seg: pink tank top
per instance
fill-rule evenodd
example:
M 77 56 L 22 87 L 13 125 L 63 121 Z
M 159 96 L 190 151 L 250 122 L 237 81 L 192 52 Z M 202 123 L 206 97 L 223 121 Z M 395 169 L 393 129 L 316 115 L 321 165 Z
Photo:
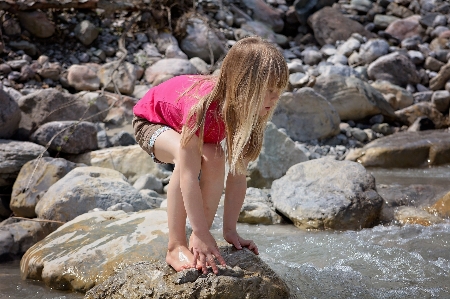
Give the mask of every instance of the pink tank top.
M 134 106 L 133 111 L 134 115 L 148 120 L 149 122 L 161 124 L 168 126 L 180 133 L 184 124 L 186 123 L 188 114 L 192 106 L 196 103 L 198 98 L 203 96 L 210 92 L 214 86 L 214 82 L 205 82 L 185 95 L 180 97 L 182 93 L 203 77 L 199 76 L 187 75 L 181 75 L 170 79 L 150 89 L 140 101 Z M 218 102 L 212 103 L 207 112 L 205 121 L 204 138 L 204 143 L 218 143 L 225 138 L 225 126 L 217 111 Z

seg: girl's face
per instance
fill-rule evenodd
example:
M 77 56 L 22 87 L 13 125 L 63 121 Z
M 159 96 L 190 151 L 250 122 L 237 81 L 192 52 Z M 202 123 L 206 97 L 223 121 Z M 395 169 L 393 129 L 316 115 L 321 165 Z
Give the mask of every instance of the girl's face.
M 270 89 L 266 92 L 266 94 L 264 100 L 264 102 L 261 108 L 259 115 L 262 116 L 266 115 L 276 104 L 278 100 L 280 95 L 277 91 Z

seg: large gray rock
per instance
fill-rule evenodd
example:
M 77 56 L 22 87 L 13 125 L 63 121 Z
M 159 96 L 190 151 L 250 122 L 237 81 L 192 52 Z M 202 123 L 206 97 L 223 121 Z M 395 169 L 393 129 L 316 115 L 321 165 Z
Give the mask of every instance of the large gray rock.
M 18 175 L 23 165 L 29 161 L 34 159 L 41 155 L 48 156 L 48 152 L 46 151 L 45 147 L 29 142 L 23 142 L 11 140 L 0 139 L 0 187 L 5 186 L 12 186 Z
M 373 115 L 382 114 L 389 119 L 395 119 L 396 117 L 394 110 L 384 98 L 381 93 L 366 82 L 360 79 L 353 77 L 345 77 L 338 75 L 325 76 L 321 75 L 317 79 L 314 89 L 315 91 L 325 97 L 333 106 L 339 115 L 341 120 L 359 120 Z
M 427 165 L 438 165 L 450 163 L 450 132 L 441 130 L 435 130 L 431 131 L 409 132 L 402 132 L 377 139 L 367 144 L 362 148 L 353 150 L 346 156 L 346 160 L 356 161 L 367 167 L 383 167 L 387 168 L 398 167 L 419 167 Z
M 292 93 L 285 93 L 281 96 L 274 114 L 272 121 L 276 126 L 286 129 L 287 133 L 293 140 L 300 141 L 306 141 L 314 139 L 322 139 L 339 134 L 339 128 L 340 118 L 334 107 L 322 96 L 310 88 L 302 88 Z
M 0 261 L 3 259 L 15 259 L 23 254 L 32 246 L 47 236 L 51 231 L 41 222 L 30 220 L 17 220 L 10 218 L 0 223 Z
M 209 63 L 212 63 L 211 58 L 216 62 L 225 52 L 224 46 L 213 30 L 206 24 L 201 19 L 195 18 L 191 18 L 187 23 L 186 32 L 186 36 L 181 40 L 180 45 L 181 50 L 186 53 L 189 58 L 198 57 Z
M 33 11 L 20 11 L 18 14 L 19 20 L 22 27 L 35 36 L 39 38 L 47 38 L 52 36 L 55 32 L 56 28 L 55 24 L 49 20 L 44 12 L 37 10 Z
M 434 104 L 430 102 L 421 102 L 402 109 L 395 112 L 399 119 L 401 121 L 409 126 L 411 126 L 418 119 L 425 116 L 431 120 L 436 128 L 444 128 L 448 126 L 447 120 L 441 112 L 437 110 Z
M 121 146 L 94 151 L 67 158 L 71 161 L 77 163 L 82 163 L 91 166 L 95 166 L 117 170 L 124 175 L 131 184 L 134 184 L 139 177 L 147 174 L 151 174 L 158 178 L 162 179 L 168 177 L 171 173 L 166 171 L 152 160 L 146 152 L 138 145 L 134 145 L 130 146 Z
M 379 217 L 383 200 L 376 191 L 374 178 L 361 164 L 348 161 L 338 161 L 328 158 L 315 159 L 295 165 L 289 169 L 285 176 L 273 182 L 271 192 L 272 200 L 277 210 L 293 221 L 294 225 L 302 229 L 359 229 L 372 226 Z
M 42 157 L 44 158 L 29 161 L 21 168 L 16 180 L 14 183 L 11 197 L 10 208 L 16 216 L 31 218 L 36 217 L 35 208 L 37 203 L 42 198 L 49 188 L 49 187 L 55 183 L 78 165 L 61 158 Z
M 276 127 L 273 123 L 269 122 L 267 125 L 261 153 L 255 161 L 250 162 L 247 170 L 247 174 L 250 178 L 248 186 L 263 188 L 266 187 L 270 187 L 272 181 L 279 178 L 284 175 L 289 168 L 293 165 L 308 160 L 303 151 L 296 147 L 294 141 Z
M 257 224 L 262 224 L 267 225 L 281 223 L 281 216 L 277 214 L 274 207 L 269 194 L 266 189 L 261 189 L 250 187 L 247 188 L 245 198 L 239 215 L 238 222 L 244 223 Z
M 368 38 L 376 36 L 374 34 L 368 31 L 359 23 L 345 16 L 337 9 L 329 7 L 324 7 L 309 17 L 307 21 L 309 26 L 313 29 L 315 38 L 320 45 L 322 46 L 326 44 L 335 44 L 336 41 L 349 39 L 353 33 L 357 33 Z
M 158 61 L 145 70 L 145 80 L 153 85 L 157 85 L 169 79 L 178 75 L 189 74 L 197 74 L 198 72 L 194 65 L 188 60 L 176 58 L 170 58 L 166 59 L 162 59 Z
M 402 109 L 408 107 L 414 103 L 414 99 L 412 93 L 407 90 L 388 81 L 375 81 L 370 85 L 382 93 L 385 97 L 394 110 Z
M 80 94 L 76 95 L 72 95 L 68 93 L 63 93 L 56 89 L 44 89 L 31 93 L 19 99 L 19 106 L 22 112 L 21 120 L 19 125 L 18 134 L 20 138 L 28 138 L 30 134 L 34 132 L 38 127 L 45 123 L 53 121 L 61 121 L 87 119 L 92 122 L 102 121 L 106 116 L 108 112 L 104 107 L 108 107 L 106 97 L 98 97 L 93 100 L 84 97 Z
M 48 149 L 52 151 L 73 154 L 78 154 L 98 149 L 97 138 L 97 129 L 93 123 L 84 121 L 79 122 L 77 121 L 55 121 L 42 124 L 30 137 L 30 141 L 45 146 L 50 142 Z
M 86 295 L 87 298 L 139 298 L 157 293 L 166 298 L 191 298 L 195 293 L 198 298 L 225 298 L 223 297 L 213 297 L 225 294 L 227 298 L 263 298 L 289 298 L 289 290 L 284 282 L 257 256 L 246 249 L 238 251 L 228 246 L 219 248 L 227 264 L 226 268 L 220 266 L 220 275 L 209 273 L 205 275 L 195 270 L 187 270 L 177 273 L 164 262 L 168 239 L 167 213 L 163 210 L 158 209 L 138 213 L 112 212 L 96 212 L 84 214 L 67 223 L 28 250 L 21 260 L 21 273 L 23 278 L 40 280 L 50 287 L 57 289 L 85 292 L 92 288 Z
M 420 82 L 420 78 L 416 69 L 416 67 L 413 63 L 408 57 L 397 52 L 395 52 L 383 56 L 377 59 L 370 64 L 367 70 L 368 75 L 370 79 L 375 80 L 385 80 L 402 87 L 406 87 L 407 84 L 416 84 Z
M 264 23 L 268 26 L 275 32 L 282 32 L 284 25 L 284 23 L 281 12 L 277 10 L 262 0 L 244 0 L 240 2 L 252 11 L 252 19 Z
M 231 247 L 220 247 L 221 254 L 227 263 L 227 267 L 219 266 L 219 273 L 216 275 L 211 272 L 205 275 L 194 269 L 191 269 L 176 273 L 162 262 L 154 263 L 142 262 L 129 266 L 100 285 L 95 287 L 86 293 L 85 299 L 130 298 L 184 298 L 215 299 L 223 298 L 232 299 L 255 299 L 259 298 L 278 299 L 289 298 L 290 292 L 286 284 L 263 262 L 255 255 L 248 250 L 237 250 Z
M 0 89 L 0 139 L 6 139 L 11 138 L 17 129 L 18 128 L 21 116 L 21 112 L 17 103 L 13 98 L 8 95 L 4 90 Z
M 150 210 L 148 211 L 128 214 L 122 211 L 107 211 L 87 213 L 80 216 L 65 224 L 29 249 L 21 259 L 21 273 L 23 278 L 40 280 L 50 287 L 62 290 L 72 290 L 85 292 L 97 284 L 101 283 L 114 273 L 117 268 L 140 261 L 154 261 L 163 260 L 166 254 L 168 238 L 167 213 L 163 210 Z
M 74 33 L 78 40 L 86 46 L 90 45 L 98 36 L 99 34 L 99 29 L 93 24 L 88 20 L 82 20 L 75 28 Z
M 52 185 L 37 204 L 35 210 L 38 217 L 43 219 L 47 219 L 65 222 L 69 221 L 80 215 L 96 208 L 104 210 L 118 203 L 130 203 L 133 207 L 134 211 L 138 211 L 153 208 L 152 202 L 148 203 L 139 193 L 136 189 L 131 186 L 123 175 L 117 171 L 110 169 L 91 166 L 75 168 L 61 179 Z
M 118 89 L 121 94 L 129 95 L 133 94 L 135 83 L 136 85 L 138 67 L 135 65 L 128 62 L 120 63 L 119 66 L 117 61 L 113 62 L 107 63 L 100 67 L 98 72 L 98 76 L 102 85 L 107 87 L 105 89 L 109 91 L 114 92 Z

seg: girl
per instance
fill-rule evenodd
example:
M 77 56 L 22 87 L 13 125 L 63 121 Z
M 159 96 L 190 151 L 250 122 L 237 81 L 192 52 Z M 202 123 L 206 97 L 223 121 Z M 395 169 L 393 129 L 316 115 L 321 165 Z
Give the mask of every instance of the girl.
M 261 150 L 265 125 L 272 115 L 277 101 L 288 82 L 288 71 L 286 63 L 280 51 L 272 44 L 258 37 L 247 37 L 235 43 L 225 57 L 218 76 L 183 75 L 175 77 L 151 89 L 134 107 L 133 125 L 138 143 L 158 163 L 171 163 L 175 165 L 169 184 L 167 194 L 167 206 L 169 233 L 168 250 L 165 261 L 177 271 L 193 267 L 207 273 L 207 265 L 211 266 L 214 272 L 218 274 L 217 261 L 224 267 L 225 262 L 212 235 L 209 230 L 212 224 L 223 190 L 225 175 L 225 160 L 229 167 L 226 181 L 223 222 L 223 238 L 238 249 L 246 247 L 258 255 L 258 249 L 253 241 L 241 238 L 237 232 L 236 225 L 246 191 L 246 171 L 248 163 L 257 158 Z M 187 245 L 185 228 L 188 216 L 193 230 Z M 220 143 L 225 138 L 226 149 L 224 152 Z

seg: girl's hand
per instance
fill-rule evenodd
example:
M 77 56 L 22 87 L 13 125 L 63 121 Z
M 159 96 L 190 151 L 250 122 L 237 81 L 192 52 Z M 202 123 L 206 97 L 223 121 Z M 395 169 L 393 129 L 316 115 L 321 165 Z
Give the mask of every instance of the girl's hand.
M 194 256 L 194 262 L 193 267 L 196 267 L 199 262 L 203 273 L 206 274 L 207 272 L 207 262 L 212 268 L 214 273 L 218 275 L 218 270 L 215 259 L 223 266 L 226 266 L 226 262 L 221 255 L 215 240 L 209 232 L 202 234 L 198 235 L 193 232 L 191 237 L 191 241 L 190 245 L 192 252 Z
M 237 232 L 226 232 L 228 233 L 224 233 L 224 239 L 229 243 L 239 250 L 240 250 L 244 247 L 246 247 L 250 250 L 255 254 L 257 255 L 259 254 L 257 246 L 252 240 L 248 240 L 241 238 Z

